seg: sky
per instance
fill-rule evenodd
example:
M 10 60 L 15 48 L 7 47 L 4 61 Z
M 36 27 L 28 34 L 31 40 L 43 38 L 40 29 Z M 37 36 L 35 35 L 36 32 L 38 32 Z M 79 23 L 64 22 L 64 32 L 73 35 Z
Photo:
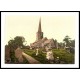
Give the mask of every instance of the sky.
M 47 13 L 45 14 L 39 13 L 38 15 L 35 13 L 31 14 L 33 13 L 29 14 L 30 13 L 26 14 L 28 13 L 23 14 L 22 12 L 22 14 L 18 13 L 16 14 L 12 13 L 12 14 L 5 15 L 5 29 L 4 27 L 5 31 L 5 44 L 7 44 L 10 39 L 14 39 L 14 37 L 19 36 L 23 36 L 27 42 L 27 45 L 29 45 L 29 44 L 34 42 L 36 39 L 36 33 L 38 30 L 40 17 L 41 19 L 41 26 L 43 34 L 43 36 L 48 38 L 49 39 L 54 38 L 52 39 L 57 39 L 58 42 L 62 42 L 65 36 L 68 35 L 71 39 L 75 39 L 75 35 L 76 21 L 76 17 L 75 13 L 60 13 L 56 12 L 58 13 L 53 14 L 55 13 L 51 14 Z

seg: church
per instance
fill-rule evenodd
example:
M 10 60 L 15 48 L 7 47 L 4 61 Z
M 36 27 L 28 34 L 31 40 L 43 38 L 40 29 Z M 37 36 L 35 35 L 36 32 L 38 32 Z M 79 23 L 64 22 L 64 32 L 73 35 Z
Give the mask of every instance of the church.
M 41 27 L 41 17 L 39 23 L 38 32 L 36 34 L 36 41 L 30 44 L 30 47 L 33 48 L 47 48 L 45 47 L 52 48 L 57 48 L 58 46 L 57 47 L 57 43 L 53 38 L 51 39 L 47 39 L 47 37 L 43 37 L 43 33 Z

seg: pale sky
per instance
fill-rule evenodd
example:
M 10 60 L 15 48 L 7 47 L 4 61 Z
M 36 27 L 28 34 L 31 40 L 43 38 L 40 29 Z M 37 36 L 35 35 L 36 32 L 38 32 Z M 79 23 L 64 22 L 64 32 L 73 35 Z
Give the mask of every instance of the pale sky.
M 76 16 L 74 15 L 69 14 L 71 15 L 50 15 L 52 16 L 48 15 L 9 15 L 5 16 L 5 43 L 6 45 L 11 38 L 12 38 L 12 39 L 17 36 L 23 36 L 27 42 L 28 46 L 31 42 L 32 44 L 36 39 L 36 33 L 38 30 L 39 22 L 41 16 L 41 26 L 43 34 L 43 36 L 48 38 L 49 39 L 54 38 L 52 39 L 57 39 L 58 42 L 62 42 L 64 38 L 66 35 L 70 36 L 70 38 L 75 39 L 75 34 L 76 20 Z

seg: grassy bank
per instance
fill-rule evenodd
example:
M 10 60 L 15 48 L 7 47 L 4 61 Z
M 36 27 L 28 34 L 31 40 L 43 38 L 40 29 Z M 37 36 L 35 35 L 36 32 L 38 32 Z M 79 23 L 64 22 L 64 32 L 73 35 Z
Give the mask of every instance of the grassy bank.
M 73 53 L 69 53 L 65 50 L 61 49 L 53 49 L 53 51 L 52 49 L 55 60 L 54 64 L 56 64 L 56 60 L 58 56 L 59 58 L 60 63 L 58 64 L 73 64 L 74 62 L 74 54 Z M 39 54 L 40 55 L 36 56 L 36 51 L 35 50 L 23 49 L 24 52 L 29 55 L 33 57 L 37 60 L 41 62 L 43 64 L 50 64 L 48 60 L 47 62 L 46 56 L 46 53 L 43 53 L 42 50 L 39 50 Z
M 27 54 L 31 56 L 43 64 L 49 64 L 49 62 L 46 58 L 46 54 L 44 52 L 43 54 L 41 50 L 39 50 L 39 54 L 40 55 L 36 56 L 36 51 L 34 50 L 23 49 L 23 51 Z
M 56 57 L 54 58 L 59 57 L 60 61 L 65 63 L 66 64 L 73 64 L 74 62 L 74 54 L 72 53 L 70 53 L 63 49 L 59 49 L 57 50 L 58 49 L 53 49 L 54 57 Z

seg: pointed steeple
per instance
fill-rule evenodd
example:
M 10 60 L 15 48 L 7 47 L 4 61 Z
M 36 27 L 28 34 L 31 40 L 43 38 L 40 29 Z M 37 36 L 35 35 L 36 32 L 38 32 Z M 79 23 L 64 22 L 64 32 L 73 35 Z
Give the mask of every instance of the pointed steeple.
M 37 41 L 43 38 L 43 33 L 41 29 L 41 19 L 40 17 L 39 24 L 38 31 L 36 37 L 36 39 Z
M 38 32 L 42 32 L 41 27 L 41 19 L 40 17 L 39 25 Z

